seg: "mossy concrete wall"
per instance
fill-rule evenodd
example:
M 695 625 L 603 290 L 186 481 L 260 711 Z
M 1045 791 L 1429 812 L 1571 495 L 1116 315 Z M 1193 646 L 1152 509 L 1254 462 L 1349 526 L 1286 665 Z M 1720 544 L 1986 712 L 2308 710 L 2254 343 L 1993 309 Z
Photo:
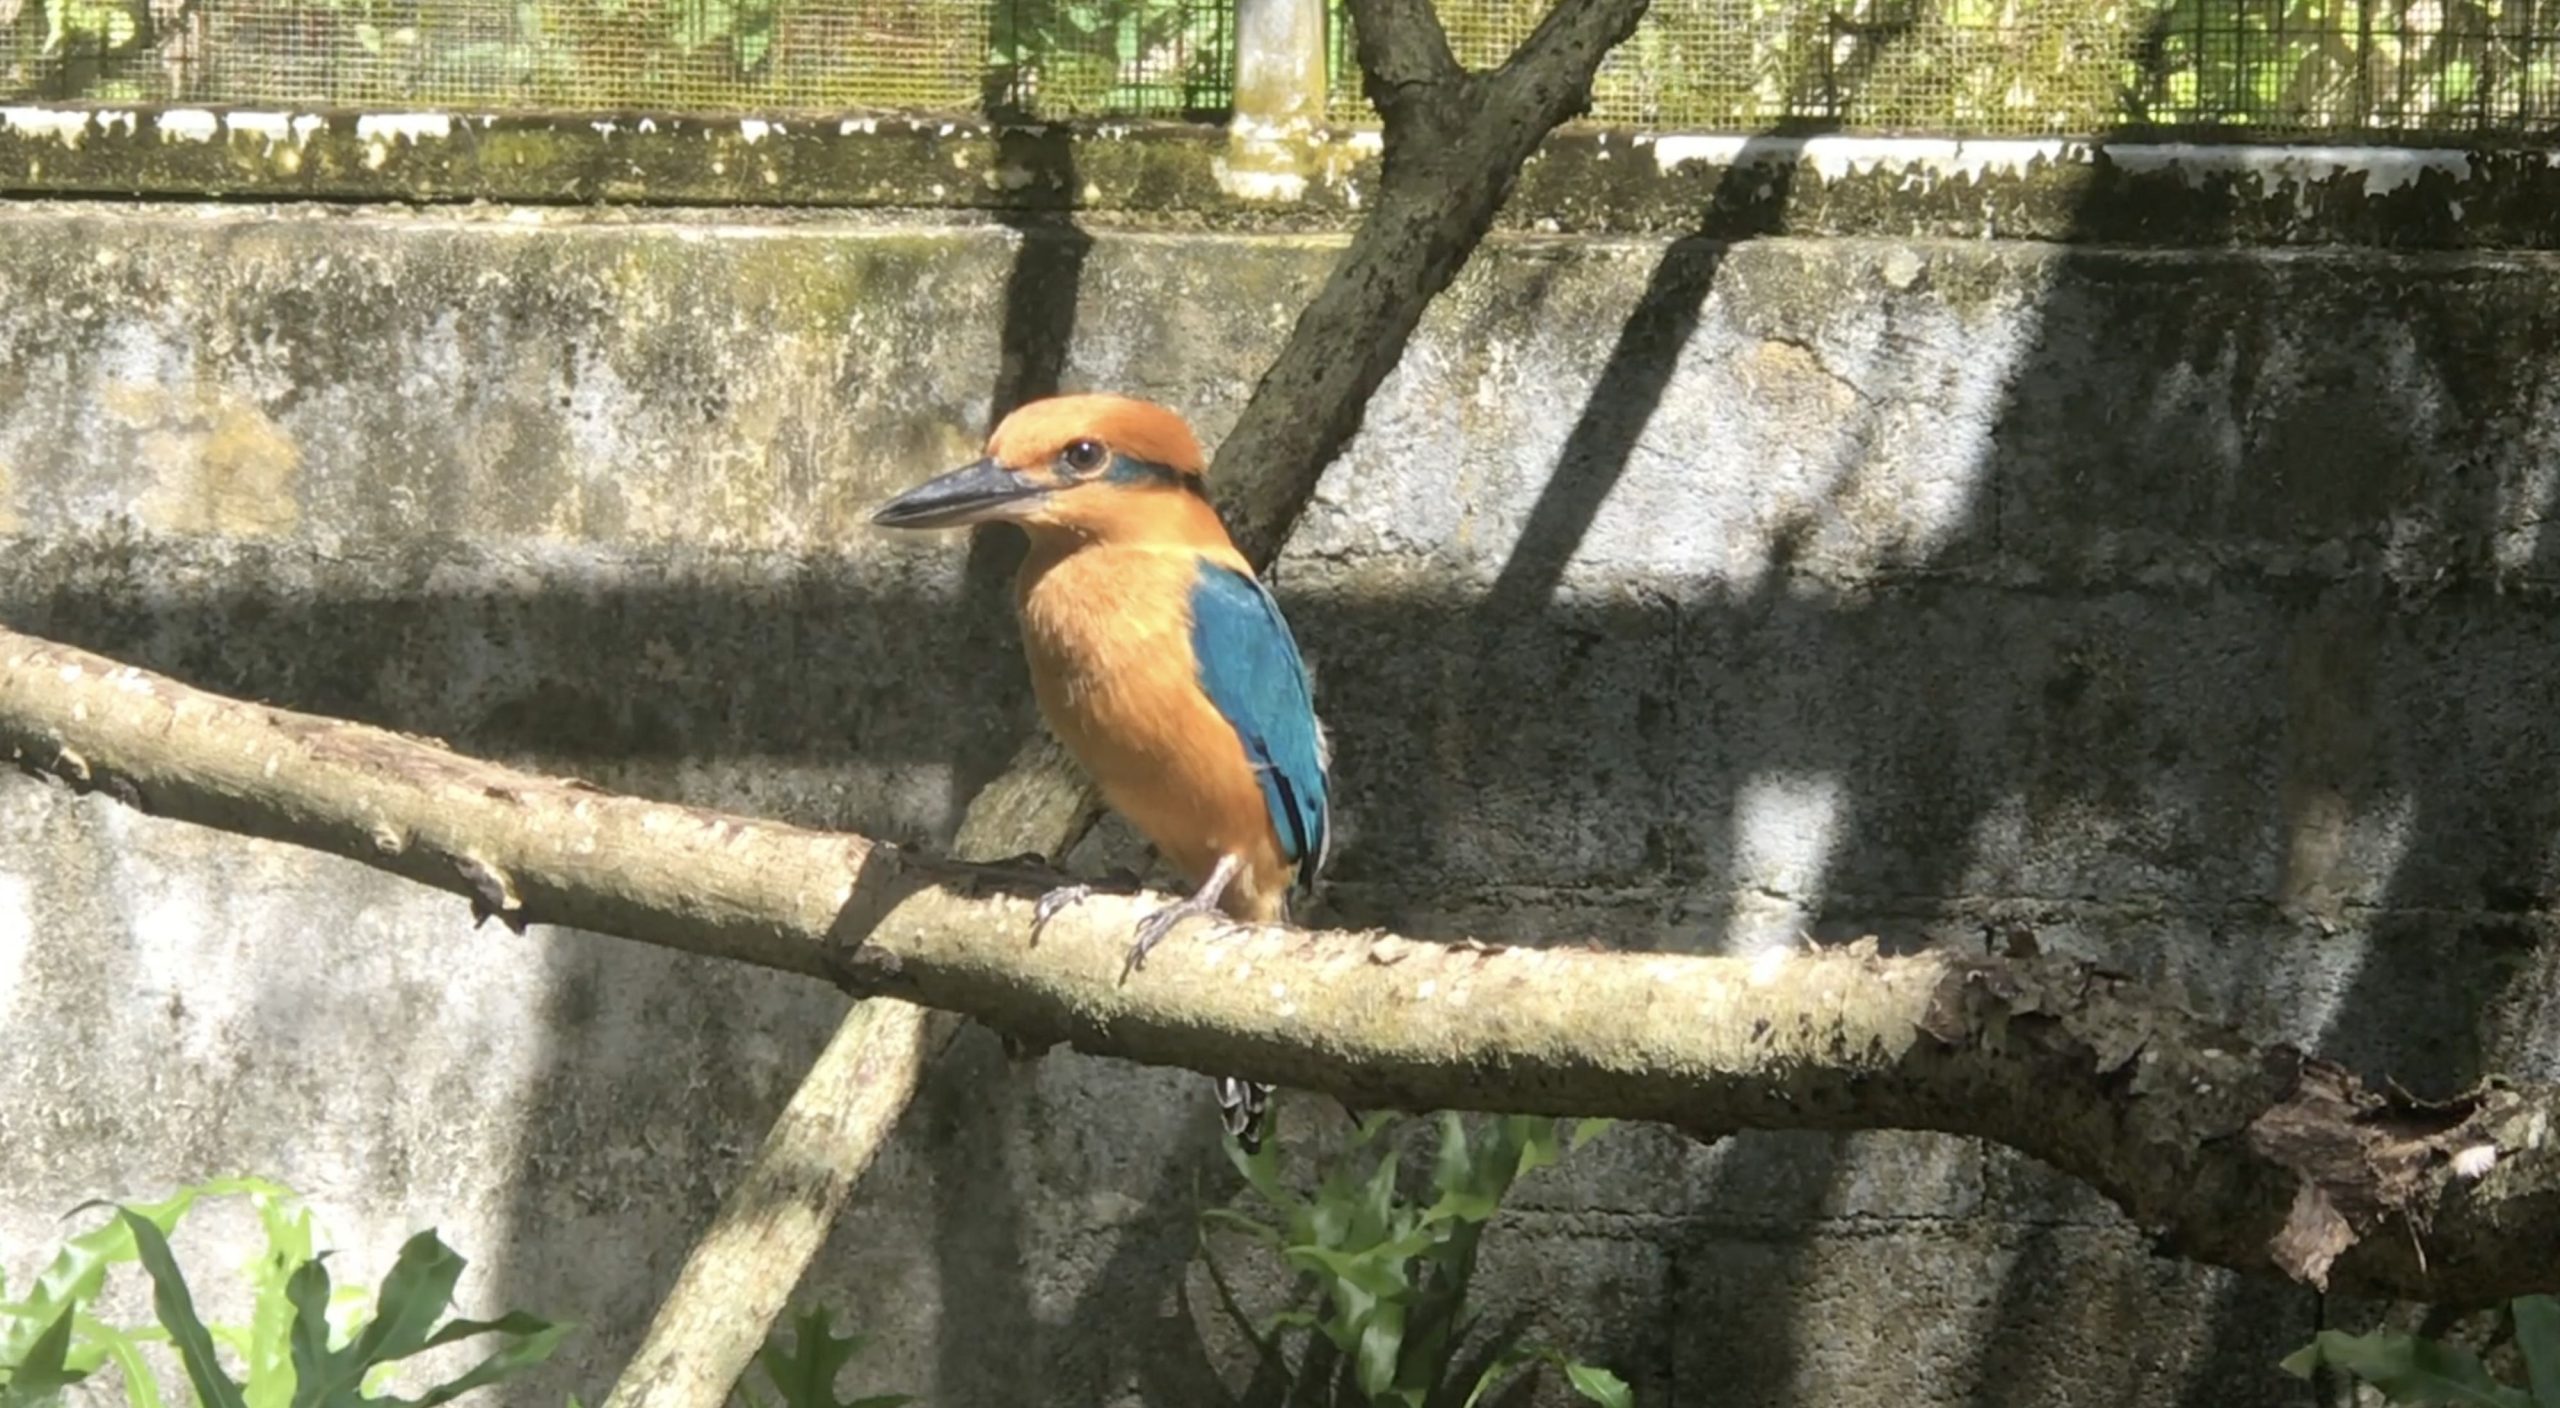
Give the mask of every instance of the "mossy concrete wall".
M 1759 952 L 1810 935 L 1980 946 L 2025 923 L 2052 945 L 2183 984 L 2201 1005 L 2426 1090 L 2494 1069 L 2553 1076 L 2552 904 L 2560 881 L 2560 363 L 2560 264 L 2529 254 L 2100 249 L 1980 240 L 1500 237 L 1435 310 L 1290 546 L 1278 578 L 1336 736 L 1342 837 L 1320 920 L 1514 938 Z M 996 226 L 954 218 L 19 204 L 0 222 L 0 619 L 227 691 L 400 727 L 619 788 L 933 843 L 1033 722 L 1002 603 L 1003 545 L 874 534 L 866 507 L 973 450 L 998 391 L 1046 378 L 1163 398 L 1220 436 L 1338 247 L 1340 235 Z M 0 789 L 0 1260 L 19 1275 L 77 1202 L 240 1169 L 310 1192 L 360 1278 L 428 1223 L 477 1258 L 470 1306 L 525 1305 L 589 1327 L 509 1404 L 593 1400 L 842 1005 L 829 990 L 574 933 L 474 930 L 462 905 L 346 864 L 157 822 L 11 774 Z M 2141 1228 L 2018 1158 L 1932 1136 L 1744 1136 L 1713 1150 L 1628 1128 L 1526 1184 L 1488 1249 L 1490 1309 L 1624 1371 L 1648 1405 L 2305 1404 L 2274 1361 L 2341 1306 L 2150 1257 Z M 1196 1079 L 1062 1054 L 1021 1064 L 972 1031 L 939 1067 L 811 1279 L 875 1336 L 869 1383 L 944 1403 L 1202 1404 L 1250 1377 L 1192 1258 L 1196 1201 L 1233 1187 Z M 1289 1140 L 1338 1140 L 1338 1110 L 1290 1099 Z M 1109 831 L 1078 862 L 1131 854 Z

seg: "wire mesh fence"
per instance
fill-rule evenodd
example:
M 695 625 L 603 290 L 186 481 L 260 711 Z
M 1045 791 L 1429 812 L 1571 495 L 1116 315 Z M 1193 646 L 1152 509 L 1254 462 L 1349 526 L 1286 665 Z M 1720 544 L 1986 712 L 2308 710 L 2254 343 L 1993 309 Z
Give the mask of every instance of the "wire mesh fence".
M 784 114 L 896 111 L 1078 117 L 1216 117 L 1228 106 L 1235 63 L 1232 0 L 0 0 L 0 99 L 111 102 L 163 101 L 341 107 L 450 106 L 507 111 Z M 1600 70 L 1593 121 L 1743 131 L 1805 123 L 1848 130 L 2085 135 L 2131 125 L 2244 127 L 2263 133 L 2454 133 L 2525 140 L 2560 132 L 2560 0 L 1656 0 L 1641 28 Z M 1463 62 L 1498 64 L 1554 0 L 1440 0 L 1440 12 Z M 1332 31 L 1330 113 L 1342 122 L 1368 122 L 1347 22 L 1337 8 Z
M 1234 68 L 1232 0 L 0 0 L 0 94 L 13 100 L 180 101 L 346 107 L 447 106 L 540 112 L 636 111 L 762 114 L 858 111 L 1009 112 L 1053 116 L 1209 116 L 1227 107 Z
M 1755 130 L 1798 124 L 1854 130 L 2086 135 L 2129 126 L 2242 127 L 2262 133 L 2428 133 L 2544 136 L 2560 130 L 2560 0 L 2169 0 L 2165 3 L 2029 0 L 1655 0 L 1638 32 L 1606 61 L 1596 81 L 1592 119 L 1612 123 Z M 1539 22 L 1544 0 L 1468 0 L 1439 7 L 1456 53 L 1471 66 L 1499 63 Z M 1367 117 L 1347 23 L 1334 27 L 1332 113 L 1344 121 Z

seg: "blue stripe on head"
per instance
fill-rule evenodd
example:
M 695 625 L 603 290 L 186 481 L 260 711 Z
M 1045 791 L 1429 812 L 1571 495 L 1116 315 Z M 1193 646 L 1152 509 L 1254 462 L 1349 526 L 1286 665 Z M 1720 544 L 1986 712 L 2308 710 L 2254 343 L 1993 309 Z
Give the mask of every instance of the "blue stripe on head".
M 1122 453 L 1114 455 L 1102 477 L 1104 481 L 1122 487 L 1177 487 L 1205 494 L 1205 490 L 1198 476 L 1181 473 L 1163 464 Z
M 1328 787 L 1319 729 L 1303 660 L 1274 599 L 1255 578 L 1201 558 L 1190 595 L 1192 618 L 1191 638 L 1201 687 L 1240 739 L 1255 769 L 1283 856 L 1297 863 L 1300 882 L 1311 883 L 1326 851 Z

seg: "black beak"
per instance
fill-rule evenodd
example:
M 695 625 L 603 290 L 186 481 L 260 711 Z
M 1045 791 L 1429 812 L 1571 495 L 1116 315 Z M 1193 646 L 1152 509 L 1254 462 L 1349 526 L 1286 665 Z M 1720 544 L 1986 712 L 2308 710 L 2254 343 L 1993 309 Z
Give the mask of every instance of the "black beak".
M 1052 491 L 1027 482 L 990 460 L 983 459 L 923 483 L 877 508 L 871 519 L 876 525 L 895 528 L 934 528 L 965 525 L 1013 517 Z

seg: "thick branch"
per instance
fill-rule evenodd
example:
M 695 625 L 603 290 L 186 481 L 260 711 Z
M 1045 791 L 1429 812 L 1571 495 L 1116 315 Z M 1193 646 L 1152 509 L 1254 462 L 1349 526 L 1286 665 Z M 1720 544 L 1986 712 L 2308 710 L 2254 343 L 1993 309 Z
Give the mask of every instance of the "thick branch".
M 1372 103 L 1384 111 L 1395 104 L 1399 90 L 1431 86 L 1461 75 L 1431 0 L 1350 0 L 1355 50 Z
M 1743 1128 L 1912 1128 L 1986 1137 L 2090 1182 L 2185 1257 L 2367 1293 L 2471 1304 L 2560 1285 L 2547 1249 L 2560 1233 L 2560 1091 L 2490 1086 L 2439 1106 L 2366 1090 L 2341 1070 L 2194 1017 L 2130 980 L 2059 960 L 2006 961 L 1938 954 L 1888 959 L 1857 949 L 1770 960 L 1432 944 L 1386 935 L 1260 929 L 1177 938 L 1129 982 L 1118 975 L 1137 901 L 1096 898 L 1027 943 L 1030 886 L 985 868 L 927 862 L 878 843 L 630 799 L 457 756 L 430 742 L 216 697 L 82 652 L 0 630 L 0 744 L 27 767 L 156 813 L 334 852 L 455 892 L 515 923 L 559 923 L 832 979 L 856 994 L 890 996 L 968 1014 L 1019 1037 L 1149 1062 L 1225 1071 L 1336 1094 L 1358 1107 L 1493 1109 L 1656 1120 L 1708 1137 Z

